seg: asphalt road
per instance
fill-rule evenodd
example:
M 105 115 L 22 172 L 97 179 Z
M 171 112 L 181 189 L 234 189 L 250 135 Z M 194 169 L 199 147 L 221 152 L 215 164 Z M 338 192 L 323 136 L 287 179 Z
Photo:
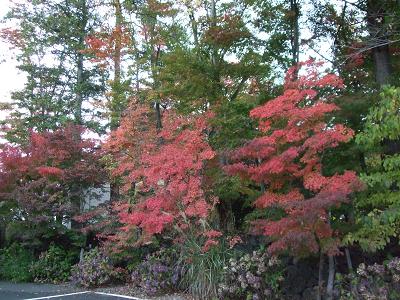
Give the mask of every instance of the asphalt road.
M 90 291 L 71 290 L 71 287 L 62 285 L 20 283 L 0 282 L 0 300 L 43 300 L 47 299 L 54 300 L 121 300 L 125 299 L 144 300 L 139 298 L 108 294 Z

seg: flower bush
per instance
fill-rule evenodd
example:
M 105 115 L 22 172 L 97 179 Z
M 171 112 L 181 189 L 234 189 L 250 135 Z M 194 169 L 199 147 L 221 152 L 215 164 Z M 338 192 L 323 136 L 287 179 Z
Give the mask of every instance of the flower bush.
M 72 274 L 71 280 L 74 284 L 86 287 L 91 287 L 100 286 L 114 282 L 123 281 L 126 277 L 126 271 L 121 268 L 115 268 L 111 263 L 110 259 L 101 252 L 98 248 L 94 248 L 86 253 L 81 261 L 72 268 Z
M 66 252 L 63 248 L 56 246 L 52 244 L 47 251 L 41 253 L 38 260 L 32 263 L 30 270 L 35 282 L 50 283 L 55 283 L 64 282 L 68 280 L 71 274 L 71 269 L 74 261 L 77 257 L 76 253 Z
M 147 255 L 145 259 L 141 263 L 136 266 L 131 274 L 131 279 L 134 286 L 140 289 L 148 295 L 155 295 L 167 291 L 173 290 L 177 285 L 180 278 L 180 270 L 176 262 L 177 258 L 176 253 L 172 250 L 161 248 L 160 250 L 154 253 Z
M 235 258 L 229 259 L 229 263 L 224 269 L 224 280 L 218 285 L 218 299 L 244 299 L 248 300 L 275 299 L 280 299 L 280 293 L 279 289 L 281 281 L 283 281 L 283 275 L 284 269 L 280 261 L 276 256 L 270 256 L 264 251 L 259 250 L 252 253 L 251 254 L 239 255 Z
M 340 274 L 337 275 L 338 288 L 337 291 L 341 300 L 348 299 L 385 300 L 389 300 L 400 299 L 400 257 L 395 257 L 382 264 L 376 263 L 372 265 L 367 265 L 363 263 L 359 265 L 355 274 L 351 274 L 344 276 Z

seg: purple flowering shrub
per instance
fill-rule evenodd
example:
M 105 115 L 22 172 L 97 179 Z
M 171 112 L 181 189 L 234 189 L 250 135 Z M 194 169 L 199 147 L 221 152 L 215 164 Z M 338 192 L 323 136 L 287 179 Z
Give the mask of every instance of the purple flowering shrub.
M 219 284 L 218 291 L 219 299 L 242 299 L 251 300 L 274 299 L 280 299 L 280 284 L 283 280 L 284 267 L 278 258 L 274 256 L 270 256 L 264 251 L 254 251 L 253 253 L 242 255 L 236 258 L 231 258 L 228 264 L 224 269 L 224 280 Z
M 126 271 L 121 268 L 115 268 L 112 264 L 109 258 L 104 254 L 97 248 L 94 248 L 84 254 L 82 261 L 81 261 L 73 267 L 71 272 L 72 274 L 71 281 L 75 284 L 80 286 L 89 287 L 93 287 L 100 286 L 111 283 L 123 281 L 126 277 Z
M 158 251 L 148 255 L 146 257 L 142 262 L 135 267 L 131 274 L 131 279 L 132 283 L 135 287 L 140 289 L 148 295 L 155 295 L 164 292 L 174 290 L 177 286 L 180 275 L 180 270 L 176 263 L 176 253 L 172 250 L 163 248 Z
M 354 299 L 377 300 L 383 300 L 400 299 L 400 258 L 396 257 L 391 259 L 383 264 L 379 264 L 367 265 L 363 263 L 359 265 L 355 274 L 351 274 L 344 276 L 340 274 L 337 275 L 337 292 L 340 299 Z

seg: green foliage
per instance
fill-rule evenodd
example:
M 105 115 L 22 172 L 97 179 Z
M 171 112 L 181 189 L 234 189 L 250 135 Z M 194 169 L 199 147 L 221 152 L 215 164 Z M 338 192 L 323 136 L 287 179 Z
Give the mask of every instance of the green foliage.
M 233 149 L 241 145 L 245 142 L 254 138 L 256 133 L 255 129 L 256 125 L 255 121 L 249 115 L 250 110 L 254 108 L 256 104 L 255 99 L 249 96 L 247 97 L 239 98 L 234 101 L 223 103 L 214 109 L 216 116 L 211 120 L 211 124 L 214 128 L 214 132 L 210 135 L 210 144 L 216 149 Z
M 7 224 L 6 228 L 5 241 L 9 244 L 13 242 L 17 242 L 22 246 L 37 251 L 43 250 L 47 244 L 51 243 L 68 245 L 71 248 L 76 248 L 84 244 L 84 237 L 79 232 L 72 230 L 61 224 L 55 223 L 50 226 L 45 222 L 33 224 L 26 222 L 28 221 L 14 220 Z
M 400 88 L 389 87 L 385 87 L 380 95 L 381 100 L 376 106 L 372 108 L 367 116 L 365 126 L 363 132 L 359 133 L 356 138 L 357 145 L 360 145 L 365 153 L 365 163 L 368 171 L 360 176 L 367 187 L 367 190 L 359 195 L 356 200 L 357 217 L 356 222 L 359 227 L 357 231 L 348 235 L 345 241 L 351 243 L 358 242 L 363 249 L 373 251 L 384 248 L 389 242 L 392 237 L 397 237 L 400 231 L 400 204 L 399 199 L 400 195 L 399 191 L 400 185 L 400 157 L 399 153 L 400 123 L 400 117 L 399 113 L 400 105 Z
M 68 281 L 71 274 L 71 270 L 72 266 L 78 257 L 78 252 L 68 252 L 64 249 L 53 244 L 52 244 L 47 251 L 41 253 L 39 257 L 36 261 L 32 263 L 30 270 L 35 282 L 59 283 Z
M 0 250 L 0 280 L 7 280 L 17 282 L 22 282 L 31 281 L 33 278 L 32 274 L 30 271 L 30 266 L 34 259 L 33 253 L 20 245 L 14 242 L 10 247 L 6 248 Z
M 166 54 L 163 58 L 163 67 L 160 71 L 159 79 L 162 83 L 161 92 L 164 95 L 172 96 L 180 101 L 176 101 L 175 105 L 180 111 L 189 112 L 200 109 L 204 110 L 209 102 L 214 103 L 221 95 L 221 90 L 218 82 L 216 82 L 213 73 L 213 67 L 207 56 L 199 55 L 202 54 L 192 50 L 177 48 L 173 52 Z
M 91 0 L 78 0 L 69 2 L 50 1 L 34 1 L 26 2 L 20 5 L 16 4 L 10 5 L 10 10 L 5 19 L 13 24 L 18 24 L 17 37 L 13 33 L 5 36 L 12 46 L 18 49 L 17 54 L 17 68 L 26 75 L 26 81 L 23 89 L 13 92 L 11 96 L 14 109 L 3 123 L 7 124 L 11 128 L 6 133 L 6 138 L 12 142 L 24 142 L 30 129 L 34 129 L 38 131 L 53 130 L 73 120 L 80 124 L 84 122 L 82 115 L 90 114 L 92 120 L 85 125 L 96 130 L 100 126 L 96 119 L 98 112 L 93 107 L 89 110 L 81 104 L 87 101 L 98 101 L 97 97 L 104 92 L 104 78 L 106 74 L 97 67 L 88 63 L 90 58 L 81 52 L 85 47 L 85 37 L 95 28 L 99 25 L 97 11 L 89 8 L 93 4 Z

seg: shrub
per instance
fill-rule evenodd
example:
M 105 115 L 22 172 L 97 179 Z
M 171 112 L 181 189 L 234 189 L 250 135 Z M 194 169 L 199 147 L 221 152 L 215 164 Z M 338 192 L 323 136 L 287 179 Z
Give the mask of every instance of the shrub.
M 131 275 L 132 284 L 138 288 L 139 288 L 149 295 L 155 295 L 164 292 L 173 290 L 176 286 L 179 280 L 180 272 L 180 268 L 176 265 L 177 257 L 175 250 L 162 248 L 157 252 L 147 255 L 143 262 L 142 262 L 136 266 Z
M 10 247 L 0 250 L 0 279 L 13 281 L 16 282 L 24 282 L 32 280 L 32 275 L 30 271 L 30 266 L 33 260 L 33 256 L 32 252 L 15 243 L 10 246 Z
M 270 256 L 264 251 L 259 250 L 252 253 L 243 255 L 243 252 L 235 258 L 231 258 L 228 264 L 224 269 L 223 280 L 218 287 L 218 299 L 246 299 L 250 300 L 267 299 L 280 299 L 280 284 L 283 279 L 283 273 L 284 269 L 280 261 L 274 256 Z
M 62 248 L 59 247 L 52 244 L 47 251 L 41 253 L 38 260 L 31 265 L 31 271 L 35 282 L 40 282 L 55 283 L 64 282 L 68 280 L 71 274 L 71 269 L 74 262 L 74 258 L 78 256 L 71 252 L 67 252 Z
M 101 252 L 98 248 L 94 248 L 86 253 L 81 261 L 72 268 L 72 274 L 71 280 L 74 284 L 86 287 L 91 287 L 100 286 L 114 282 L 123 281 L 126 277 L 126 271 L 121 268 L 115 268 L 111 263 L 110 259 Z
M 391 300 L 400 299 L 400 257 L 396 257 L 382 264 L 367 265 L 362 262 L 358 267 L 356 273 L 343 276 L 341 274 L 337 274 L 337 280 L 338 286 L 337 291 L 340 299 L 350 299 L 387 300 Z

